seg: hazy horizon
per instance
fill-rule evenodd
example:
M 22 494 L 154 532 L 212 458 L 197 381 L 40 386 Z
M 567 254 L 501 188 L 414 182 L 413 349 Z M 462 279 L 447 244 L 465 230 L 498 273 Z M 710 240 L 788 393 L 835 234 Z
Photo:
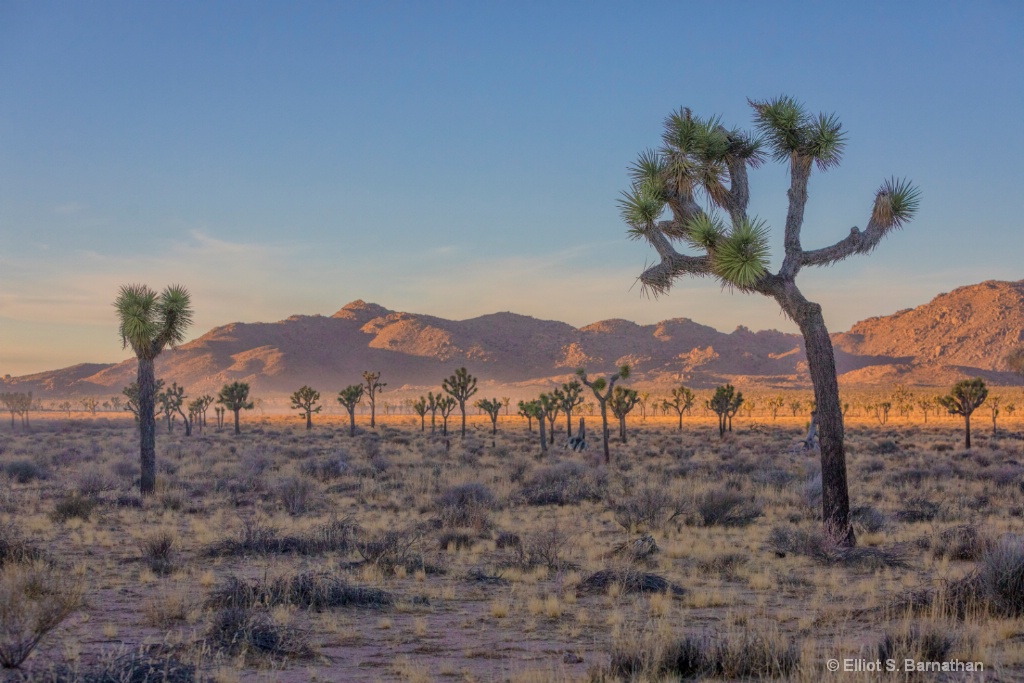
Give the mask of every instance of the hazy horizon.
M 831 332 L 844 331 L 858 320 L 924 304 L 942 292 L 990 279 L 1021 280 L 1018 228 L 1024 172 L 1016 162 L 1024 143 L 1016 118 L 1024 99 L 1021 74 L 1023 5 L 1009 3 L 828 6 L 794 3 L 778 7 L 736 2 L 696 8 L 656 2 L 638 9 L 609 3 L 527 5 L 383 3 L 357 4 L 90 3 L 47 2 L 0 5 L 0 242 L 0 374 L 22 375 L 80 363 L 124 360 L 112 303 L 122 283 L 183 284 L 192 291 L 196 317 L 189 339 L 229 322 L 276 321 L 297 313 L 329 315 L 356 298 L 397 310 L 461 319 L 504 310 L 579 326 L 614 317 L 646 324 L 682 316 L 712 327 L 795 330 L 770 299 L 724 291 L 710 280 L 680 279 L 667 298 L 643 299 L 635 278 L 657 255 L 643 244 L 628 241 L 615 201 L 628 184 L 627 168 L 641 150 L 659 144 L 662 119 L 680 105 L 749 128 L 748 99 L 793 94 L 812 111 L 836 112 L 850 136 L 842 166 L 812 176 L 803 243 L 808 249 L 832 243 L 867 221 L 874 191 L 886 177 L 909 177 L 922 191 L 921 211 L 907 228 L 888 237 L 875 252 L 826 269 L 804 270 L 799 281 L 807 297 L 822 304 Z M 752 173 L 752 210 L 773 227 L 774 264 L 779 263 L 787 170 L 772 163 Z M 676 41 L 651 28 L 681 26 Z M 728 20 L 728 43 L 716 32 Z

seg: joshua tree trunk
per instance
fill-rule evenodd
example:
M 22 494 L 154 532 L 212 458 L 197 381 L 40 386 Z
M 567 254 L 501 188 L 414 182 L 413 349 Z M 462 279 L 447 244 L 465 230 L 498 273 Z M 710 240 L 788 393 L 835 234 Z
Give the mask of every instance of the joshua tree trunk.
M 623 444 L 627 443 L 626 430 L 626 419 L 625 414 L 619 418 L 620 422 L 620 439 Z
M 240 435 L 240 409 L 234 409 L 234 431 L 235 435 Z
M 609 432 L 607 413 L 607 407 L 606 402 L 601 402 L 600 404 L 602 423 L 603 446 L 603 450 L 606 463 L 610 463 Z
M 354 406 L 348 410 L 349 415 L 350 419 L 350 428 L 349 433 L 350 437 L 354 437 L 355 429 Z
M 815 395 L 817 413 L 823 488 L 822 504 L 824 525 L 838 535 L 836 539 L 843 545 L 853 547 L 856 539 L 851 525 L 845 456 L 843 417 L 836 376 L 834 352 L 830 337 L 823 318 L 820 305 L 807 300 L 793 282 L 788 282 L 775 297 L 782 307 L 798 325 L 804 338 L 809 370 Z
M 147 358 L 139 358 L 138 363 L 137 381 L 139 389 L 140 460 L 141 476 L 140 492 L 144 495 L 155 492 L 155 436 L 156 432 L 155 407 L 156 384 L 154 366 L 154 360 Z
M 545 424 L 547 416 L 541 415 L 538 418 L 541 449 L 542 456 L 547 454 L 547 445 Z
M 971 435 L 970 414 L 966 414 L 964 417 L 965 421 L 965 448 L 970 450 L 971 446 Z

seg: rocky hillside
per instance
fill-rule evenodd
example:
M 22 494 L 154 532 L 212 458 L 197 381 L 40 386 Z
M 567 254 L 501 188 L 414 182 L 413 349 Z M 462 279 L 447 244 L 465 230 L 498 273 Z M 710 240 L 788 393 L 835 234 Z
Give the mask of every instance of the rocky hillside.
M 296 316 L 274 323 L 234 323 L 213 329 L 197 339 L 158 357 L 157 375 L 187 387 L 191 394 L 214 391 L 228 381 L 247 381 L 261 394 L 289 393 L 304 383 L 332 392 L 360 380 L 363 370 L 380 369 L 391 390 L 437 386 L 454 368 L 463 365 L 487 383 L 535 385 L 564 379 L 580 366 L 599 374 L 627 362 L 635 371 L 634 383 L 659 385 L 683 381 L 700 388 L 726 381 L 777 387 L 809 387 L 801 337 L 776 331 L 754 332 L 742 326 L 728 334 L 681 317 L 646 326 L 619 319 L 601 321 L 582 328 L 505 312 L 459 321 L 390 310 L 376 304 L 354 301 L 331 316 Z M 919 307 L 857 323 L 850 331 L 834 335 L 840 381 L 849 384 L 888 384 L 895 381 L 944 385 L 960 377 L 980 374 L 993 381 L 1011 382 L 1016 378 L 1002 371 L 1001 360 L 1011 348 L 1024 342 L 1024 282 L 987 282 L 958 289 Z M 31 390 L 44 397 L 114 394 L 134 379 L 135 361 L 131 359 L 116 365 L 89 364 L 8 380 L 6 390 Z

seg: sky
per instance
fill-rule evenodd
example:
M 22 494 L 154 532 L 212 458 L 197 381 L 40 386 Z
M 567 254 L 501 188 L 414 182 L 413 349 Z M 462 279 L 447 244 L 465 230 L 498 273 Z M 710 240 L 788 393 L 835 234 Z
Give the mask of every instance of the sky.
M 679 279 L 667 297 L 645 299 L 635 279 L 657 256 L 648 245 L 629 241 L 616 204 L 638 152 L 659 145 L 663 119 L 681 105 L 749 129 L 749 99 L 795 96 L 812 111 L 838 114 L 849 136 L 842 166 L 811 178 L 803 242 L 806 249 L 828 245 L 867 223 L 875 190 L 888 177 L 910 178 L 922 193 L 916 220 L 886 239 L 874 253 L 799 274 L 805 296 L 822 304 L 831 331 L 843 331 L 859 320 L 922 304 L 944 291 L 989 279 L 1024 279 L 1022 260 L 1024 61 L 1024 3 L 1016 2 L 474 2 L 63 2 L 0 0 L 0 377 L 125 358 L 112 304 L 122 284 L 140 282 L 159 290 L 173 282 L 190 288 L 196 315 L 190 339 L 227 322 L 275 321 L 296 314 L 331 314 L 354 299 L 458 320 L 506 310 L 580 326 L 611 317 L 646 323 L 683 316 L 728 332 L 739 325 L 796 331 L 771 299 L 726 291 L 711 280 Z M 751 174 L 751 211 L 773 227 L 774 264 L 779 264 L 788 170 L 769 163 Z

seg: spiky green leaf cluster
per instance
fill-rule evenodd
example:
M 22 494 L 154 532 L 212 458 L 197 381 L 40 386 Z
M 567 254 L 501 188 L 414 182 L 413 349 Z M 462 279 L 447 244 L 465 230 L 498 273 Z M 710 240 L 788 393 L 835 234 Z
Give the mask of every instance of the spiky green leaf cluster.
M 184 341 L 186 331 L 192 322 L 193 316 L 189 293 L 184 287 L 177 285 L 168 286 L 160 295 L 144 284 L 131 284 L 122 286 L 114 303 L 119 319 L 119 334 L 125 347 L 131 346 L 138 357 L 153 358 L 167 345 L 174 346 Z
M 726 227 L 723 221 L 718 217 L 702 213 L 694 217 L 687 225 L 688 229 L 685 239 L 691 246 L 711 252 L 716 250 L 725 237 Z
M 890 178 L 884 182 L 877 192 L 871 219 L 883 228 L 899 228 L 911 220 L 916 213 L 919 206 L 920 196 L 920 191 L 906 179 Z
M 731 232 L 719 240 L 713 251 L 709 250 L 715 272 L 726 284 L 742 288 L 752 287 L 765 273 L 769 264 L 769 248 L 768 244 L 769 230 L 764 221 L 756 219 L 752 221 L 745 219 L 734 226 Z
M 833 114 L 820 114 L 816 117 L 809 114 L 801 103 L 791 97 L 784 95 L 771 100 L 762 102 L 749 101 L 755 113 L 755 126 L 766 142 L 771 151 L 771 156 L 777 161 L 788 161 L 794 154 L 813 160 L 822 171 L 838 165 L 841 160 L 846 137 L 839 119 Z

